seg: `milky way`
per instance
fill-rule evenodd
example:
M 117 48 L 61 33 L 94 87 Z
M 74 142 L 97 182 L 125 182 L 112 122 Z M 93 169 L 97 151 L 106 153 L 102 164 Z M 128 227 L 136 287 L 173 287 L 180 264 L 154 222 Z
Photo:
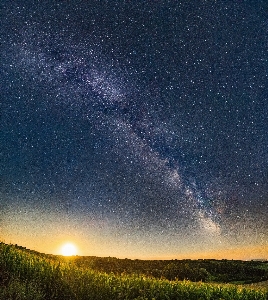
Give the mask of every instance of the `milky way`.
M 1 110 L 1 186 L 2 208 L 1 227 L 3 239 L 16 243 L 16 239 L 32 247 L 34 239 L 45 237 L 46 242 L 38 244 L 37 250 L 55 252 L 54 248 L 47 246 L 51 239 L 74 238 L 84 254 L 138 257 L 172 257 L 190 254 L 258 245 L 267 249 L 268 172 L 267 63 L 267 22 L 268 12 L 265 3 L 252 4 L 248 0 L 238 4 L 227 1 L 181 3 L 176 1 L 161 1 L 153 3 L 138 3 L 97 1 L 90 4 L 82 1 L 66 3 L 46 1 L 38 5 L 31 1 L 24 2 L 4 3 L 2 33 Z

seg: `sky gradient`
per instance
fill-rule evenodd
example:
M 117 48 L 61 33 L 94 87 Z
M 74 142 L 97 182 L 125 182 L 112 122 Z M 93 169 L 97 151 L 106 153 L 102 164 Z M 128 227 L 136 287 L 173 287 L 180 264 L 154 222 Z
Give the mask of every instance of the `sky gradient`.
M 268 37 L 268 6 L 266 1 L 75 1 L 16 1 L 2 1 L 1 7 L 0 136 L 0 238 L 6 242 L 16 243 L 38 251 L 57 254 L 63 242 L 74 242 L 82 255 L 113 256 L 124 258 L 228 258 L 243 259 L 268 258 Z

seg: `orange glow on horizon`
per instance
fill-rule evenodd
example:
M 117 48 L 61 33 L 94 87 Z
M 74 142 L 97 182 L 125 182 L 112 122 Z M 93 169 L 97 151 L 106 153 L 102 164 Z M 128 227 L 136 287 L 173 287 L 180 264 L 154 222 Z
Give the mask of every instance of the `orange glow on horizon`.
M 264 259 L 268 259 L 268 243 L 257 245 L 223 245 L 219 248 L 214 248 L 213 250 L 203 249 L 198 250 L 198 245 L 189 249 L 185 248 L 177 251 L 166 248 L 158 249 L 158 253 L 146 248 L 140 248 L 138 249 L 134 246 L 125 248 L 115 243 L 109 243 L 104 240 L 98 241 L 93 239 L 89 240 L 77 234 L 70 235 L 53 233 L 53 239 L 49 236 L 42 236 L 42 239 L 33 237 L 29 238 L 26 234 L 16 235 L 11 233 L 7 238 L 3 237 L 3 241 L 7 243 L 16 244 L 43 253 L 59 255 L 67 255 L 62 252 L 62 247 L 68 241 L 76 247 L 76 252 L 70 252 L 70 255 L 93 256 L 106 257 L 110 256 L 113 257 L 122 258 L 150 260 L 155 259 L 163 260 L 176 259 L 218 259 L 241 260 Z
M 253 246 L 238 247 L 229 249 L 221 249 L 212 251 L 202 252 L 197 252 L 189 254 L 179 255 L 174 255 L 166 259 L 215 259 L 222 260 L 220 259 L 237 260 L 241 260 L 264 259 L 268 259 L 268 246 L 266 243 L 265 245 Z

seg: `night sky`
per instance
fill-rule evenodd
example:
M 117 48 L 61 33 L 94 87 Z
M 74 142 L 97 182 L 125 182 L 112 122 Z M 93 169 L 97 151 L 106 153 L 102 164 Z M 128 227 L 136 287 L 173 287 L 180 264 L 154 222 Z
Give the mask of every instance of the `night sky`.
M 199 0 L 185 1 L 154 0 L 138 1 L 115 0 L 97 1 L 72 0 L 68 1 L 1 0 L 0 33 L 0 64 L 0 239 L 8 243 L 16 243 L 38 251 L 57 254 L 61 244 L 66 241 L 76 244 L 81 255 L 111 256 L 126 258 L 268 258 L 268 1 Z

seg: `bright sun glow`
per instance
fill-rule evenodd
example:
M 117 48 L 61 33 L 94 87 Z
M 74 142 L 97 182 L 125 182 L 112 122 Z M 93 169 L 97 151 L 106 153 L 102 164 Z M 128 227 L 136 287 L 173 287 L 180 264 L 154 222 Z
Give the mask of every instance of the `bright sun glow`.
M 61 249 L 61 254 L 65 256 L 70 256 L 75 255 L 77 254 L 77 250 L 76 246 L 70 243 L 67 243 L 63 245 Z

